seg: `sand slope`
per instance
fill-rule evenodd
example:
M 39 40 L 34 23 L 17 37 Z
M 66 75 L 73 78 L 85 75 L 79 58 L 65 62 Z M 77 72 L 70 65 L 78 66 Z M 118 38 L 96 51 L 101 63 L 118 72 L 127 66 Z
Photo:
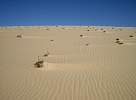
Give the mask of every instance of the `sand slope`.
M 28 27 L 22 26 L 18 27 L 0 27 L 0 47 L 1 45 L 0 54 L 0 100 L 136 100 L 136 60 L 136 28 L 134 27 L 130 28 L 126 27 L 119 27 L 83 26 L 30 26 Z M 44 63 L 44 67 L 40 68 L 35 68 L 34 64 L 37 60 L 38 56 L 45 61 Z M 123 44 L 114 43 L 118 37 Z M 51 52 L 47 58 L 42 56 L 47 52 Z M 18 38 L 15 36 L 22 34 L 22 38 Z

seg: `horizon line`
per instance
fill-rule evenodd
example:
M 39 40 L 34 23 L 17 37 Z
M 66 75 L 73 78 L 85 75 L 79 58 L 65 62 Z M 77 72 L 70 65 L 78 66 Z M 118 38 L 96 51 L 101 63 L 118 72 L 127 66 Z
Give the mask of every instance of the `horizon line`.
M 90 25 L 92 24 L 88 25 L 81 25 L 77 24 L 77 25 L 76 24 L 72 25 L 67 25 L 69 24 L 64 25 L 60 24 L 54 24 L 50 25 L 51 24 L 47 25 L 0 25 L 0 27 L 27 27 L 31 26 L 34 27 L 39 26 L 40 27 L 49 26 L 90 26 L 103 27 L 127 27 L 134 28 L 132 27 L 136 28 L 136 26 L 128 26 L 116 25 L 117 26 L 113 25 L 92 25 L 94 24 Z

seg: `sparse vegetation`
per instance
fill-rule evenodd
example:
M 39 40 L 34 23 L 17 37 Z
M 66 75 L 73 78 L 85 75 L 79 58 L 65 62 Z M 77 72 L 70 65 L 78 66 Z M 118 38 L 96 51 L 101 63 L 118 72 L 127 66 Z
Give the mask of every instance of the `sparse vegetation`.
M 48 51 L 42 56 L 46 57 L 49 56 L 50 53 Z
M 19 38 L 22 38 L 22 35 L 20 34 L 15 37 Z
M 53 39 L 49 40 L 53 42 L 54 40 Z
M 120 45 L 125 44 L 122 42 L 117 43 Z
M 120 38 L 116 38 L 117 42 L 119 39 Z
M 80 36 L 81 37 L 83 37 L 82 33 Z
M 135 37 L 133 35 L 129 35 L 129 37 Z
M 116 38 L 116 42 L 114 42 L 120 45 L 125 43 L 121 42 L 119 38 Z
M 35 66 L 35 67 L 39 68 L 43 67 L 43 62 L 45 61 L 41 60 L 43 61 L 39 61 L 34 64 Z
M 98 31 L 98 29 L 95 29 L 95 31 Z
M 37 68 L 39 68 L 43 67 L 43 65 L 44 61 L 39 59 L 39 55 L 38 57 L 38 61 L 33 65 Z
M 100 30 L 104 30 L 102 27 Z
M 49 31 L 50 29 L 49 28 L 45 29 Z
M 62 29 L 65 30 L 64 26 Z
M 84 44 L 87 46 L 89 46 L 89 43 Z
M 119 30 L 120 31 L 122 31 L 121 27 Z

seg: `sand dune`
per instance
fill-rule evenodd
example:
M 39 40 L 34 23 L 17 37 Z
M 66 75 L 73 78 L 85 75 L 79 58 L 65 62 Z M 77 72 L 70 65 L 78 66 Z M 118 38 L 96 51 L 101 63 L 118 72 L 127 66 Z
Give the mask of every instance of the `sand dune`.
M 112 27 L 90 26 L 26 26 L 19 26 L 17 27 L 0 27 L 0 46 L 1 44 L 0 54 L 0 100 L 136 100 L 136 60 L 135 62 L 136 56 L 135 52 L 136 50 L 136 27 Z M 43 67 L 39 68 L 34 67 L 34 63 L 38 60 L 39 55 L 39 59 L 44 61 Z M 49 55 L 45 56 L 47 52 L 49 52 Z M 21 35 L 21 37 L 17 37 L 17 35 Z

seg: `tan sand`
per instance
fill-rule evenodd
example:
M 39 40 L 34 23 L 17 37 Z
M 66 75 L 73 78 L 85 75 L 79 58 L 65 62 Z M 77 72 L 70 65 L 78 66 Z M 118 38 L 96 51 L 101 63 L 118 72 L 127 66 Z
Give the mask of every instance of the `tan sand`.
M 28 26 L 17 26 L 15 27 L 0 27 L 0 92 L 0 100 L 136 100 L 136 27 L 112 27 L 90 26 Z M 44 60 L 43 67 L 39 68 L 34 67 L 34 63 L 38 60 L 38 55 L 40 60 Z M 49 55 L 46 55 L 48 51 Z

